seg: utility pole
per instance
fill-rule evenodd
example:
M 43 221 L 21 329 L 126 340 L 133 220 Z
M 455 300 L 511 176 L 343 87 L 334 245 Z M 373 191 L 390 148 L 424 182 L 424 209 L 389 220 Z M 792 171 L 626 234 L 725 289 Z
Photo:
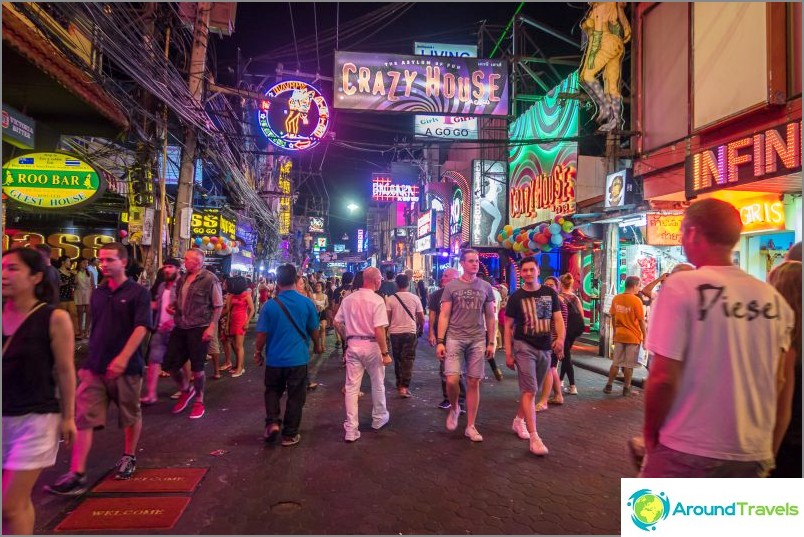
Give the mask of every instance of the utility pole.
M 155 226 L 154 239 L 156 246 L 156 258 L 155 265 L 157 269 L 162 266 L 164 246 L 162 243 L 163 231 L 166 225 L 167 208 L 166 201 L 166 177 L 168 166 L 167 148 L 168 144 L 168 111 L 167 106 L 163 104 L 162 117 L 162 136 L 163 140 L 162 153 L 162 167 L 159 179 L 159 196 L 158 211 Z M 164 58 L 166 65 L 169 61 L 169 48 L 171 33 L 170 26 L 166 31 L 164 53 Z M 178 220 L 178 215 L 174 215 L 174 222 Z
M 188 238 L 181 238 L 182 219 L 184 210 L 192 211 L 195 162 L 195 156 L 197 145 L 197 134 L 193 126 L 188 126 L 185 131 L 184 148 L 182 155 L 178 189 L 174 214 L 173 239 L 171 246 L 171 255 L 176 257 L 182 254 L 188 247 Z M 199 108 L 203 108 L 202 98 L 209 30 L 209 25 L 211 6 L 211 2 L 198 2 L 196 7 L 191 58 L 188 81 L 190 92 L 194 102 Z

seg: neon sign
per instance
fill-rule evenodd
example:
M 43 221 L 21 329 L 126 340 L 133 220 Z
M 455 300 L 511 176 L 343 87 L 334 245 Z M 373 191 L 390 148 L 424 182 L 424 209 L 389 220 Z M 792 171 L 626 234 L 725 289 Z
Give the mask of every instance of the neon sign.
M 52 249 L 51 256 L 56 259 L 64 254 L 74 260 L 80 257 L 90 259 L 97 256 L 100 248 L 104 245 L 115 241 L 116 232 L 112 229 L 93 230 L 73 228 L 74 233 L 65 233 L 61 232 L 51 233 L 35 231 L 7 229 L 3 236 L 2 247 L 4 251 L 16 247 L 28 248 L 40 244 L 48 244 Z
M 790 174 L 801 170 L 801 121 L 795 121 L 751 135 L 694 154 L 686 159 L 685 182 L 687 198 L 694 198 L 699 194 L 754 181 Z
M 284 81 L 275 85 L 266 92 L 268 99 L 260 102 L 258 112 L 258 120 L 261 130 L 271 143 L 280 148 L 295 151 L 310 149 L 318 145 L 328 129 L 330 117 L 329 108 L 325 99 L 316 88 L 302 81 Z
M 461 233 L 463 221 L 463 203 L 464 205 L 463 193 L 461 189 L 456 189 L 453 195 L 451 206 L 450 223 L 449 230 L 450 228 L 450 235 Z
M 743 232 L 750 232 L 785 229 L 785 216 L 783 203 L 779 201 L 778 195 L 771 195 L 750 199 L 737 204 L 737 208 L 740 214 L 743 225 Z
M 364 236 L 365 232 L 362 228 L 357 230 L 357 240 L 356 251 L 359 253 L 364 251 Z
M 410 202 L 418 200 L 419 192 L 419 187 L 416 185 L 406 185 L 393 183 L 389 175 L 375 174 L 372 180 L 372 199 L 378 201 L 389 201 Z
M 279 174 L 277 183 L 278 189 L 282 194 L 279 200 L 279 235 L 285 235 L 290 233 L 291 215 L 291 199 L 290 195 L 291 189 L 290 175 L 292 170 L 292 161 L 288 160 L 279 165 Z

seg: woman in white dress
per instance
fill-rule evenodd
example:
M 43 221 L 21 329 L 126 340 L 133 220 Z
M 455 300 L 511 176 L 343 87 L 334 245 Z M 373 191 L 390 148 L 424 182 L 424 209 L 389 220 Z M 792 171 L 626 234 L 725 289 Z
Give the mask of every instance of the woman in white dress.
M 90 320 L 89 313 L 89 305 L 91 294 L 95 286 L 94 280 L 91 273 L 88 269 L 88 260 L 84 258 L 79 258 L 77 272 L 75 278 L 75 286 L 74 299 L 77 310 L 77 322 L 78 320 L 77 332 L 82 340 L 89 337 Z

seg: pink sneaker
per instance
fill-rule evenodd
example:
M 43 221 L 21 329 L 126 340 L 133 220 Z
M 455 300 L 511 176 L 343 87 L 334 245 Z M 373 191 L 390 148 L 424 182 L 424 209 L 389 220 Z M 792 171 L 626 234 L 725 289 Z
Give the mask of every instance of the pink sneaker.
M 176 414 L 180 413 L 186 409 L 192 399 L 196 394 L 194 387 L 191 386 L 187 392 L 181 392 L 177 402 L 174 406 L 172 410 L 173 413 Z
M 204 403 L 200 401 L 196 401 L 193 405 L 189 417 L 191 419 L 199 419 L 205 414 L 205 410 Z

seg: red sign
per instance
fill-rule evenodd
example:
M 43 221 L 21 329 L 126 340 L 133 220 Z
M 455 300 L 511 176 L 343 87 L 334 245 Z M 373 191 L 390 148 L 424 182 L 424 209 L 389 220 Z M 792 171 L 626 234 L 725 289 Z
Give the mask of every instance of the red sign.
M 575 166 L 555 165 L 552 170 L 551 174 L 540 174 L 521 186 L 513 186 L 509 191 L 510 202 L 511 220 L 521 218 L 534 219 L 545 219 L 550 217 L 544 217 L 546 212 L 558 214 L 566 214 L 575 212 L 575 183 L 577 171 Z

